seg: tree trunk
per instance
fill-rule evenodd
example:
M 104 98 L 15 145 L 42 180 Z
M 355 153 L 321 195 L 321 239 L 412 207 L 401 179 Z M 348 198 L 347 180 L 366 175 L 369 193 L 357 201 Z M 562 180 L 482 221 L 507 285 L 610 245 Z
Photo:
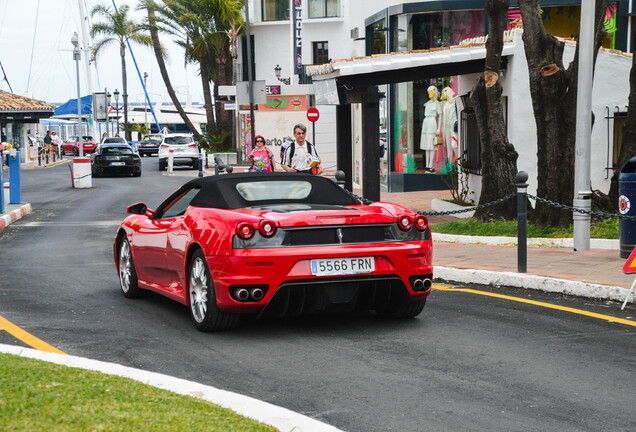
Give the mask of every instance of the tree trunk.
M 131 133 L 129 129 L 128 120 L 128 107 L 127 102 L 128 98 L 127 89 L 127 78 L 125 56 L 125 45 L 123 39 L 120 44 L 120 50 L 122 73 L 122 81 L 123 93 L 122 93 L 124 109 L 124 126 L 125 138 L 128 142 L 132 140 Z
M 202 84 L 204 99 L 207 120 L 206 133 L 209 137 L 217 133 L 210 87 L 210 83 L 207 59 L 207 54 L 205 53 L 199 57 L 200 73 Z
M 501 54 L 503 47 L 503 33 L 506 29 L 509 0 L 486 0 L 486 7 L 489 25 L 484 76 L 480 77 L 478 84 L 471 96 L 471 101 L 474 107 L 479 128 L 482 147 L 481 151 L 482 167 L 482 191 L 480 197 L 479 204 L 485 204 L 507 195 L 514 194 L 515 190 L 517 167 L 516 163 L 518 155 L 513 145 L 508 142 L 501 97 L 502 89 L 499 79 L 499 74 L 501 63 Z M 516 202 L 512 199 L 495 206 L 479 209 L 475 213 L 475 218 L 484 222 L 494 220 L 514 220 L 516 216 Z
M 149 7 L 147 10 L 149 23 L 151 24 L 150 33 L 153 44 L 153 47 L 162 78 L 173 104 L 186 125 L 198 142 L 202 137 L 188 117 L 180 103 L 172 86 L 171 83 L 164 60 L 162 47 L 159 39 L 158 32 L 155 26 L 155 14 L 154 9 Z
M 538 172 L 537 195 L 556 203 L 571 205 L 573 201 L 576 125 L 576 107 L 578 75 L 578 44 L 576 50 L 574 60 L 566 71 L 562 63 L 564 43 L 546 32 L 543 24 L 538 0 L 519 0 L 524 29 L 523 38 L 529 73 L 530 90 L 537 132 L 537 168 Z M 546 204 L 538 203 L 531 217 L 533 223 L 540 226 L 568 226 L 572 221 L 571 213 Z M 603 17 L 607 4 L 607 0 L 598 0 L 596 4 L 595 58 L 601 43 L 605 36 Z
M 630 85 L 629 102 L 626 120 L 623 129 L 623 133 L 621 149 L 618 157 L 617 168 L 612 177 L 609 195 L 614 210 L 617 210 L 619 196 L 618 179 L 619 174 L 622 167 L 627 161 L 636 155 L 636 56 L 632 57 L 632 66 L 629 79 Z M 636 32 L 634 32 L 632 39 L 632 47 L 636 42 Z

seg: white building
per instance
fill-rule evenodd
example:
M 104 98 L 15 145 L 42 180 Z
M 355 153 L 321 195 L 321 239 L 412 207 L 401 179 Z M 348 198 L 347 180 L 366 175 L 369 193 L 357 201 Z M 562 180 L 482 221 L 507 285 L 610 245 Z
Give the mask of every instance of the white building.
M 332 95 L 341 105 L 317 105 L 321 116 L 315 127 L 315 141 L 326 169 L 335 169 L 337 162 L 348 174 L 348 184 L 360 184 L 378 199 L 380 187 L 372 186 L 378 176 L 383 188 L 392 191 L 406 191 L 445 187 L 436 175 L 424 170 L 429 167 L 421 143 L 424 105 L 429 99 L 427 88 L 432 85 L 438 88 L 451 87 L 457 95 L 459 151 L 469 156 L 476 167 L 471 176 L 472 199 L 478 200 L 480 189 L 479 138 L 465 103 L 483 69 L 485 54 L 483 41 L 461 46 L 466 39 L 483 37 L 488 30 L 483 0 L 468 0 L 460 2 L 354 1 L 303 0 L 302 5 L 302 61 L 317 88 L 321 85 L 337 89 Z M 254 56 L 254 80 L 264 80 L 268 86 L 280 86 L 280 95 L 270 95 L 271 109 L 255 111 L 256 133 L 263 135 L 275 146 L 291 134 L 294 123 L 308 123 L 304 116 L 307 107 L 315 104 L 314 88 L 306 77 L 292 75 L 294 29 L 289 17 L 290 2 L 286 0 L 263 0 L 249 3 Z M 605 15 L 614 20 L 614 30 L 607 39 L 598 57 L 594 81 L 593 104 L 595 119 L 592 138 L 592 187 L 607 192 L 620 144 L 620 130 L 627 104 L 631 58 L 612 48 L 629 51 L 628 26 L 620 24 L 632 20 L 626 13 L 626 2 L 621 0 Z M 529 173 L 530 193 L 536 189 L 536 131 L 530 98 L 527 67 L 520 30 L 516 30 L 504 49 L 505 64 L 501 81 L 506 99 L 509 140 L 519 152 L 518 168 Z M 564 0 L 543 9 L 544 26 L 550 33 L 568 37 L 578 29 L 581 0 Z M 361 89 L 378 86 L 381 97 L 378 112 L 378 132 L 365 136 L 362 126 L 364 105 L 358 102 Z M 386 139 L 388 150 L 377 169 L 364 159 L 380 139 Z M 286 97 L 288 107 L 293 98 L 301 98 L 301 108 L 288 112 L 275 109 L 283 105 Z M 573 56 L 575 46 L 567 43 L 563 64 L 568 65 Z M 509 22 L 511 28 L 518 24 L 518 12 L 511 6 Z M 343 128 L 352 132 L 346 143 L 336 133 Z M 274 71 L 280 65 L 282 79 L 292 77 L 288 85 L 277 78 Z M 247 80 L 246 58 L 243 54 L 241 67 L 243 80 Z M 443 161 L 446 152 L 436 151 L 436 165 Z M 243 124 L 247 123 L 248 111 L 241 111 Z M 313 132 L 310 125 L 307 138 L 312 141 Z M 343 158 L 342 147 L 350 154 Z M 352 105 L 344 111 L 342 103 Z

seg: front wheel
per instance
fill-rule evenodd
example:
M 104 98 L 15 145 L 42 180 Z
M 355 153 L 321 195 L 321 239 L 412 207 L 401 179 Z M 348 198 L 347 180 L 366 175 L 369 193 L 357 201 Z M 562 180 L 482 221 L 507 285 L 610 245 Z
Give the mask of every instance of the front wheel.
M 138 284 L 138 280 L 132 254 L 130 245 L 127 239 L 123 238 L 119 244 L 119 270 L 120 286 L 125 297 L 130 298 L 137 298 L 143 296 L 145 293 L 143 289 L 139 288 Z
M 205 256 L 201 250 L 197 250 L 193 255 L 190 262 L 189 271 L 189 286 L 188 288 L 190 308 L 190 313 L 196 327 L 199 331 L 206 332 L 234 329 L 239 323 L 241 317 L 236 314 L 225 312 L 219 309 L 216 303 L 216 298 L 214 286 Z

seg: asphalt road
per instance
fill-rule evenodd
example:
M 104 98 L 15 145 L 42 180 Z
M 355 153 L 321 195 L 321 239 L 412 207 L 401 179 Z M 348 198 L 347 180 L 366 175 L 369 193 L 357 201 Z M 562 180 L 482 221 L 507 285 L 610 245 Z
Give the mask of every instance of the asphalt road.
M 33 213 L 0 232 L 0 316 L 66 353 L 165 373 L 251 396 L 297 411 L 349 431 L 509 430 L 606 431 L 636 430 L 636 328 L 604 319 L 470 292 L 434 290 L 418 319 L 397 322 L 379 319 L 372 314 L 285 319 L 247 320 L 238 330 L 208 335 L 194 330 L 186 307 L 154 294 L 144 299 L 130 300 L 121 295 L 113 261 L 112 242 L 117 223 L 125 217 L 125 206 L 142 200 L 152 208 L 196 172 L 185 170 L 172 177 L 159 173 L 155 157 L 145 159 L 141 178 L 93 178 L 93 189 L 71 189 L 68 165 L 22 172 L 23 200 L 33 205 Z M 624 317 L 636 314 L 636 308 L 619 314 L 619 304 L 502 288 L 471 287 L 478 290 L 546 302 L 597 313 Z M 0 343 L 26 344 L 0 331 Z

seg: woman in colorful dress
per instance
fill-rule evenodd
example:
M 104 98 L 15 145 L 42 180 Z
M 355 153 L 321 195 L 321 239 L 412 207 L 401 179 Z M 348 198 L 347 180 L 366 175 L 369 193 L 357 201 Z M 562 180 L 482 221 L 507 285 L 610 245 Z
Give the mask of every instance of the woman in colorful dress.
M 249 158 L 252 163 L 252 170 L 256 172 L 271 172 L 275 171 L 275 162 L 273 153 L 265 145 L 265 138 L 261 135 L 257 135 L 255 138 L 255 146 L 250 153 Z

